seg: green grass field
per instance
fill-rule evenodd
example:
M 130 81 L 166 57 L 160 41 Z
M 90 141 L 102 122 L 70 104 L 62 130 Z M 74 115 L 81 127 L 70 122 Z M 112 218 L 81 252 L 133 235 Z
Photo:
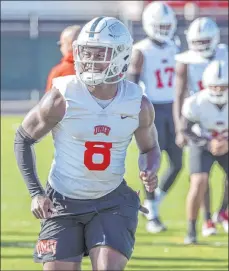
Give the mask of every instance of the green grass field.
M 201 245 L 195 246 L 183 246 L 183 240 L 186 228 L 185 213 L 185 200 L 188 189 L 188 179 L 187 162 L 185 166 L 179 177 L 161 206 L 161 212 L 163 220 L 169 228 L 167 232 L 156 235 L 148 234 L 145 230 L 145 225 L 146 221 L 143 217 L 139 216 L 139 226 L 137 232 L 135 250 L 126 270 L 228 270 L 228 237 L 220 226 L 218 228 L 218 235 L 211 237 L 204 238 L 200 236 Z M 1 255 L 1 270 L 42 270 L 42 265 L 33 263 L 32 257 L 33 247 L 37 238 L 40 226 L 38 221 L 33 217 L 30 211 L 30 198 L 17 167 L 14 156 L 13 145 L 15 130 L 23 118 L 16 117 L 2 117 L 1 154 L 1 215 L 1 244 L 2 248 Z M 41 180 L 45 181 L 47 177 L 53 153 L 53 148 L 50 135 L 40 143 L 36 145 L 37 162 L 39 175 Z M 126 167 L 127 168 L 126 179 L 130 186 L 137 190 L 142 187 L 138 179 L 137 150 L 133 142 L 129 148 Z M 223 174 L 219 168 L 215 166 L 212 173 L 211 181 L 212 209 L 216 210 L 219 204 L 223 186 Z M 83 270 L 90 270 L 90 263 L 88 258 L 83 260 Z M 163 157 L 162 167 L 158 176 L 167 165 L 166 156 Z M 202 215 L 200 215 L 200 220 L 198 224 L 200 230 L 202 219 Z M 143 200 L 143 192 L 141 192 L 141 197 Z

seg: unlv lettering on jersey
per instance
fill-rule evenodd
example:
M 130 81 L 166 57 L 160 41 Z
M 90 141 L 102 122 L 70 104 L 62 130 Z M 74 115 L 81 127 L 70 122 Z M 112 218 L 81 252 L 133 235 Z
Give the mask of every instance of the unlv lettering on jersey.
M 102 133 L 108 136 L 110 132 L 111 128 L 107 126 L 103 125 L 97 125 L 99 126 L 95 126 L 94 129 L 94 135 L 99 134 L 97 133 Z

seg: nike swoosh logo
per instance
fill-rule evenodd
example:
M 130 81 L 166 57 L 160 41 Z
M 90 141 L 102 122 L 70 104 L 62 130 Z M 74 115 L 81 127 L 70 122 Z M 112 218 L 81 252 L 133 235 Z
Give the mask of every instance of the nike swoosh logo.
M 128 116 L 121 116 L 121 120 L 122 119 L 128 118 Z

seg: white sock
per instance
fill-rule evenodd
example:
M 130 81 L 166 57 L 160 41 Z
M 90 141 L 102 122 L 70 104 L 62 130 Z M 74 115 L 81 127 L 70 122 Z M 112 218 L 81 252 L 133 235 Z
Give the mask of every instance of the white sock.
M 164 197 L 165 197 L 166 193 L 158 188 L 155 191 L 155 198 L 156 199 L 152 200 L 151 204 L 152 208 L 152 219 L 160 217 L 159 216 L 159 210 L 160 204 Z
M 149 212 L 146 216 L 148 220 L 154 219 L 158 217 L 158 210 L 159 208 L 157 200 L 150 200 L 146 199 L 144 202 L 144 206 L 149 210 Z
M 144 203 L 144 207 L 145 207 L 150 211 L 148 212 L 150 213 L 146 214 L 146 218 L 149 220 L 153 219 L 154 217 L 155 219 L 155 210 L 156 212 L 154 205 L 153 200 L 151 200 L 145 199 Z
M 159 217 L 159 202 L 157 200 L 153 200 L 152 203 L 152 219 L 154 219 L 158 217 Z
M 159 187 L 157 188 L 156 188 L 155 192 L 155 196 L 156 200 L 158 203 L 159 206 L 162 200 L 163 200 L 166 195 L 166 192 L 162 191 Z

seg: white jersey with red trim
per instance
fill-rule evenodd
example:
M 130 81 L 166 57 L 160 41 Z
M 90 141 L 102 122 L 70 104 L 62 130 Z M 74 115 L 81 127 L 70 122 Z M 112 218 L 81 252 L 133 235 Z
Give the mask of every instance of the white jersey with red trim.
M 173 41 L 169 42 L 165 46 L 161 47 L 158 46 L 149 39 L 147 38 L 139 42 L 134 45 L 134 49 L 137 49 L 141 51 L 144 57 L 143 69 L 140 78 L 140 84 L 142 87 L 146 96 L 148 97 L 151 102 L 156 104 L 169 103 L 173 102 L 174 98 L 174 89 L 175 67 L 175 56 L 178 52 L 178 48 Z
M 66 112 L 64 118 L 52 131 L 54 140 L 55 154 L 48 180 L 52 187 L 64 196 L 77 199 L 92 199 L 101 197 L 109 193 L 119 186 L 123 179 L 125 168 L 125 160 L 127 148 L 132 138 L 134 131 L 138 128 L 139 122 L 139 116 L 142 97 L 142 92 L 139 86 L 131 82 L 124 80 L 118 84 L 118 91 L 116 96 L 107 107 L 102 108 L 91 95 L 85 84 L 80 81 L 74 76 L 67 76 L 57 78 L 53 80 L 53 86 L 60 90 L 66 101 L 67 105 Z
M 227 61 L 228 57 L 228 46 L 225 44 L 219 44 L 216 49 L 215 54 L 212 59 L 203 58 L 193 51 L 189 50 L 180 54 L 177 54 L 175 58 L 177 62 L 180 62 L 188 65 L 188 71 L 187 69 L 188 77 L 188 90 L 190 94 L 191 95 L 203 89 L 202 78 L 203 73 L 205 69 L 211 61 L 216 60 L 222 60 Z
M 189 120 L 197 124 L 197 126 L 194 126 L 194 132 L 200 136 L 200 135 L 208 139 L 211 139 L 219 135 L 225 138 L 228 138 L 228 103 L 221 108 L 214 104 L 209 101 L 209 95 L 207 90 L 198 92 L 191 96 L 185 99 L 184 104 L 182 108 L 182 115 Z M 200 133 L 201 130 L 201 135 Z

